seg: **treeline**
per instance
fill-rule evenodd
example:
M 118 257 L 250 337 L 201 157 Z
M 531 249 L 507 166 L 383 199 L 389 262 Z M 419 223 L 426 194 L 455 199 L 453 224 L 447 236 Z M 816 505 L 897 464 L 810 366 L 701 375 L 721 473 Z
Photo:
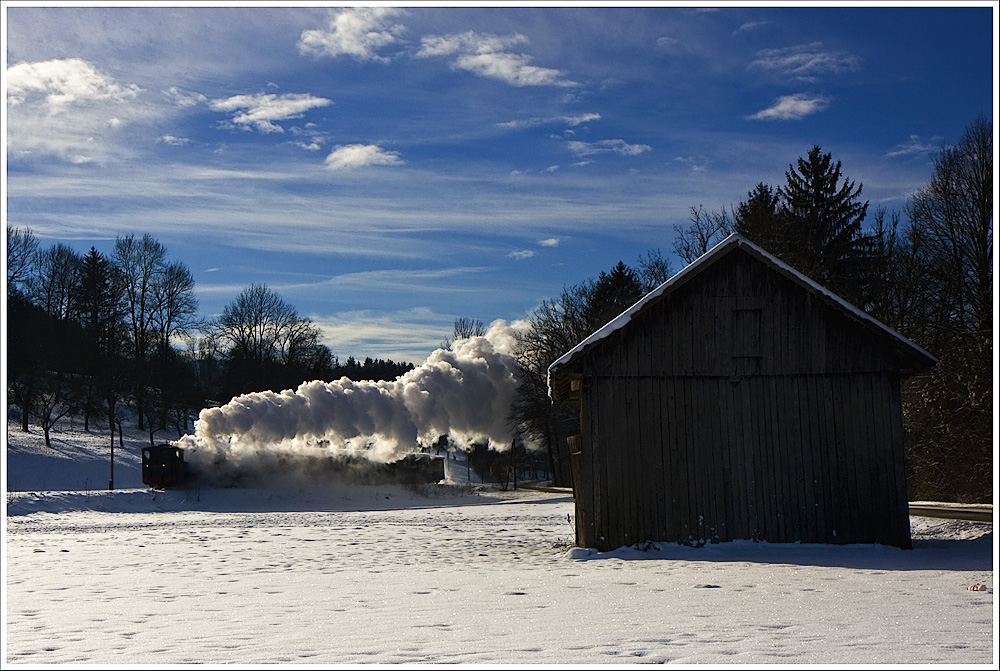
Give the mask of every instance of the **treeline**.
M 191 421 L 202 408 L 250 391 L 291 388 L 309 379 L 394 379 L 414 365 L 367 357 L 362 363 L 350 357 L 342 364 L 320 340 L 321 330 L 265 285 L 252 284 L 241 292 L 214 321 L 198 316 L 192 273 L 183 263 L 169 260 L 164 246 L 149 234 L 118 236 L 112 253 L 106 256 L 92 247 L 83 257 L 62 242 L 43 250 L 30 229 L 7 228 L 7 403 L 19 409 L 21 429 L 28 432 L 30 422 L 42 428 L 48 446 L 50 429 L 64 416 L 80 416 L 87 431 L 99 424 L 113 433 L 127 410 L 135 418 L 139 429 L 148 431 L 151 445 L 157 433 L 170 429 L 179 436 L 191 430 Z
M 674 252 L 688 264 L 735 231 L 931 352 L 939 362 L 929 373 L 905 380 L 901 386 L 910 500 L 992 501 L 993 450 L 992 445 L 992 242 L 993 180 L 992 123 L 980 116 L 967 128 L 957 145 L 944 147 L 933 156 L 933 173 L 928 184 L 909 197 L 902 212 L 878 208 L 869 213 L 869 203 L 861 199 L 862 187 L 842 174 L 842 164 L 816 146 L 788 167 L 785 184 L 775 187 L 759 182 L 738 205 L 716 211 L 692 207 L 689 223 L 676 227 Z M 573 406 L 548 402 L 546 372 L 551 363 L 633 303 L 670 274 L 658 250 L 650 250 L 634 270 L 620 262 L 611 271 L 563 291 L 559 298 L 542 304 L 529 318 L 530 326 L 519 342 L 517 357 L 525 380 L 511 420 L 548 446 L 553 473 L 564 485 L 570 482 L 568 454 L 561 454 L 565 436 L 577 433 L 577 419 Z

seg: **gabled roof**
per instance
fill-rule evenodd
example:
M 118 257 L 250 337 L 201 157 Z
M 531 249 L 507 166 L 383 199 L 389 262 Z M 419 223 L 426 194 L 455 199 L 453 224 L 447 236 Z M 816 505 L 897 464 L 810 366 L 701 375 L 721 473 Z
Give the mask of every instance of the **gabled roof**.
M 671 292 L 735 249 L 743 249 L 797 284 L 881 334 L 896 341 L 898 350 L 924 368 L 934 364 L 936 359 L 925 350 L 862 310 L 856 307 L 738 234 L 733 233 L 675 275 L 649 293 L 628 309 L 551 364 L 548 370 L 549 378 L 577 360 L 602 340 L 625 326 L 650 303 Z

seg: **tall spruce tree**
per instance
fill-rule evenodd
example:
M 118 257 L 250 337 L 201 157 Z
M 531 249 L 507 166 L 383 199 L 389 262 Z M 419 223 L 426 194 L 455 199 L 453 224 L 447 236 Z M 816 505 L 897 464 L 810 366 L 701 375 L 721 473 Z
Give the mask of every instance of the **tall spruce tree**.
M 790 245 L 784 260 L 813 279 L 858 305 L 864 306 L 870 255 L 871 239 L 863 233 L 862 226 L 869 203 L 860 201 L 862 187 L 846 177 L 841 181 L 841 161 L 833 162 L 830 153 L 822 153 L 819 146 L 813 146 L 805 159 L 799 158 L 796 167 L 790 165 L 786 173 L 787 185 L 778 189 L 781 205 L 779 213 L 788 232 Z
M 75 318 L 82 328 L 84 338 L 81 367 L 87 381 L 84 391 L 84 416 L 85 428 L 89 430 L 91 414 L 97 412 L 100 401 L 106 402 L 113 439 L 115 406 L 121 393 L 122 379 L 126 368 L 122 360 L 124 331 L 122 304 L 114 268 L 109 260 L 92 246 L 81 262 L 74 298 Z

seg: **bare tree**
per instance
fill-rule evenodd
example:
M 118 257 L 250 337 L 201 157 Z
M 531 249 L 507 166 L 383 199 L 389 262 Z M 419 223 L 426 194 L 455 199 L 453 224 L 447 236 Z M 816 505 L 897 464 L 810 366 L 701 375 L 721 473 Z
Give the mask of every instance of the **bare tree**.
M 194 324 L 197 308 L 197 300 L 194 295 L 194 279 L 188 267 L 179 261 L 165 265 L 155 276 L 153 282 L 153 297 L 150 324 L 156 338 L 158 349 L 162 352 L 169 350 L 171 338 L 184 333 Z
M 454 339 L 459 339 L 485 335 L 486 331 L 485 327 L 482 321 L 464 317 L 455 320 L 454 325 Z
M 158 291 L 165 262 L 165 248 L 149 234 L 145 234 L 139 239 L 132 234 L 117 237 L 113 260 L 120 278 L 133 355 L 137 361 L 145 360 L 149 355 L 152 336 L 154 332 L 153 325 L 159 301 Z
M 78 272 L 81 265 L 81 258 L 74 250 L 62 243 L 57 243 L 47 249 L 37 253 L 36 274 L 32 293 L 35 304 L 42 308 L 47 314 L 58 320 L 64 320 L 70 317 Z
M 931 309 L 930 295 L 932 290 L 927 269 L 930 262 L 927 254 L 926 235 L 922 228 L 911 225 L 904 227 L 900 226 L 900 213 L 894 211 L 888 214 L 884 208 L 879 208 L 875 211 L 870 232 L 874 240 L 873 249 L 874 257 L 878 262 L 872 265 L 872 285 L 866 310 L 888 326 L 912 339 L 926 343 L 927 325 Z
M 149 382 L 151 353 L 155 333 L 153 322 L 157 306 L 157 284 L 164 265 L 165 248 L 149 234 L 145 234 L 139 239 L 132 234 L 118 237 L 114 249 L 113 260 L 120 283 L 119 288 L 122 296 L 132 359 L 132 387 L 138 419 L 138 428 L 143 429 L 146 413 L 146 389 Z
M 77 408 L 77 399 L 72 382 L 66 374 L 58 372 L 49 372 L 40 377 L 37 384 L 33 390 L 34 397 L 31 406 L 32 413 L 42 428 L 46 447 L 51 447 L 50 434 L 51 430 L 60 419 L 75 412 Z
M 980 116 L 968 127 L 956 147 L 946 147 L 934 157 L 934 173 L 929 184 L 909 199 L 906 210 L 921 250 L 920 265 L 927 287 L 925 321 L 912 334 L 934 353 L 939 362 L 928 374 L 908 380 L 903 387 L 903 408 L 907 429 L 908 480 L 915 496 L 960 501 L 988 501 L 992 499 L 993 445 L 992 241 L 993 183 L 992 123 Z
M 690 224 L 685 228 L 677 227 L 674 243 L 674 252 L 686 263 L 691 263 L 733 232 L 733 223 L 731 217 L 723 209 L 719 213 L 706 211 L 703 206 L 690 208 Z
M 906 211 L 913 224 L 924 229 L 933 264 L 928 270 L 934 273 L 937 286 L 935 298 L 938 304 L 935 328 L 942 331 L 959 332 L 992 332 L 992 283 L 993 165 L 992 123 L 981 116 L 969 126 L 956 146 L 943 148 L 934 158 L 934 174 L 929 184 L 917 192 L 908 202 Z
M 296 317 L 294 308 L 283 300 L 279 295 L 262 284 L 253 284 L 243 290 L 232 302 L 226 305 L 217 323 L 221 336 L 228 342 L 230 352 L 243 359 L 254 361 L 263 361 L 276 358 L 280 350 L 279 342 Z
M 485 335 L 486 329 L 482 321 L 466 317 L 461 317 L 454 320 L 452 337 L 442 341 L 441 346 L 444 349 L 449 349 L 455 341 L 472 337 Z
M 668 280 L 674 273 L 669 260 L 664 258 L 659 248 L 651 248 L 639 257 L 637 267 L 639 276 L 645 292 L 650 291 Z
M 34 273 L 33 268 L 39 244 L 30 228 L 16 228 L 7 227 L 7 296 L 16 291 L 27 293 L 27 285 L 33 277 Z
M 292 306 L 265 285 L 251 284 L 226 306 L 215 324 L 218 339 L 228 346 L 227 354 L 233 386 L 243 391 L 285 380 L 287 372 L 299 373 L 313 364 L 328 364 L 333 360 L 327 348 L 319 343 L 320 333 L 310 320 L 300 317 Z

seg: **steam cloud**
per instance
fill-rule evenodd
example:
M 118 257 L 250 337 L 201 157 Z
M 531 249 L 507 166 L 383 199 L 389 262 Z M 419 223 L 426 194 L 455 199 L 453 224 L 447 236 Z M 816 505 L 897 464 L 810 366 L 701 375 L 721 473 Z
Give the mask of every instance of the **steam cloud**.
M 448 349 L 436 349 L 423 364 L 392 381 L 309 381 L 294 390 L 256 392 L 236 397 L 222 407 L 202 409 L 193 435 L 186 435 L 176 443 L 185 450 L 186 461 L 202 479 L 224 482 L 239 477 L 298 477 L 318 474 L 333 460 L 393 462 L 416 450 L 419 442 L 428 445 L 447 434 L 461 447 L 486 440 L 494 450 L 508 449 L 513 435 L 507 419 L 518 383 L 516 363 L 511 355 L 516 331 L 525 325 L 495 320 L 484 335 L 458 340 Z

